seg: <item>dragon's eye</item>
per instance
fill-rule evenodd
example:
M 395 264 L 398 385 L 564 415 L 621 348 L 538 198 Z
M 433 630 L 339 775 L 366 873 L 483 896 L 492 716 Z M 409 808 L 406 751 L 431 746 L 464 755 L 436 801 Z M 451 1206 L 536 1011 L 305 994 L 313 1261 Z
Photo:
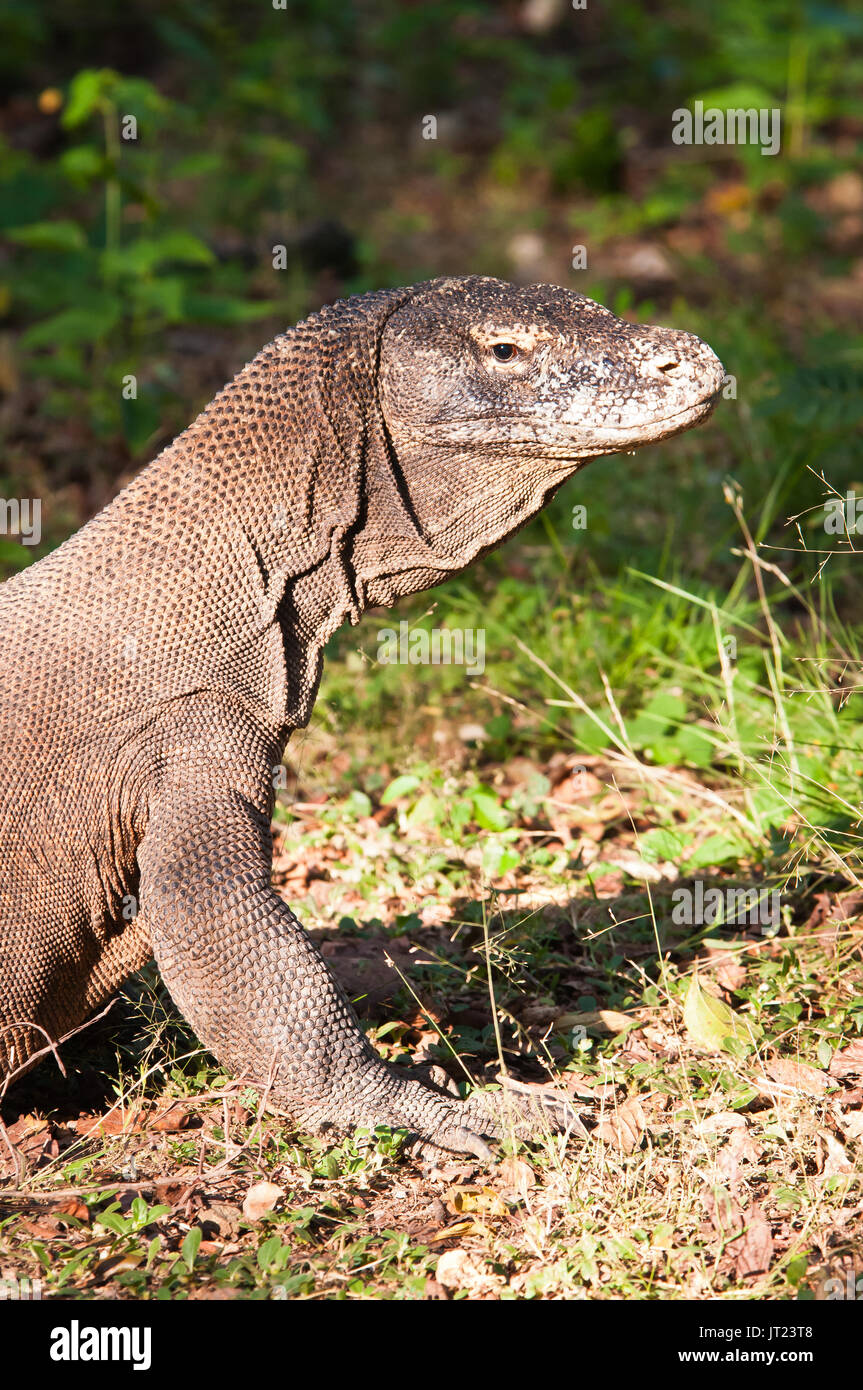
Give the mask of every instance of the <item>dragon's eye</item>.
M 518 350 L 514 344 L 505 342 L 494 344 L 492 349 L 494 357 L 498 362 L 505 363 L 513 361 L 518 355 Z

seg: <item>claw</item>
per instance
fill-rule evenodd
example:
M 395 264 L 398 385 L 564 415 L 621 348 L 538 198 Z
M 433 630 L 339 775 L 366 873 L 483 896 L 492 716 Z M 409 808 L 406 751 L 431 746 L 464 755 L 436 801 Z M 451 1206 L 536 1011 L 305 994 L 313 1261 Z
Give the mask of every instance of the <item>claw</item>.
M 543 1116 L 553 1123 L 558 1132 L 565 1130 L 583 1139 L 589 1139 L 589 1133 L 567 1097 L 552 1089 L 532 1086 L 518 1081 L 508 1076 L 500 1076 L 500 1080 L 504 1094 L 508 1092 L 526 1099 L 531 1109 L 539 1110 Z
M 494 1153 L 482 1137 L 463 1125 L 448 1132 L 447 1139 L 458 1151 L 470 1153 L 485 1163 L 490 1163 L 494 1161 Z
M 433 1064 L 429 1069 L 428 1075 L 431 1083 L 458 1099 L 460 1094 L 456 1083 L 443 1067 L 437 1064 Z
M 433 1139 L 419 1139 L 409 1146 L 408 1151 L 415 1157 L 424 1162 L 438 1164 L 452 1160 L 454 1154 L 470 1154 L 485 1164 L 490 1164 L 495 1160 L 493 1151 L 481 1136 L 464 1126 L 457 1126 L 435 1134 Z
M 408 1151 L 417 1157 L 439 1161 L 447 1151 L 472 1156 L 484 1165 L 493 1163 L 495 1155 L 489 1143 L 509 1137 L 530 1142 L 562 1132 L 588 1139 L 588 1133 L 567 1097 L 541 1085 L 528 1085 L 501 1075 L 502 1092 L 496 1095 L 476 1090 L 465 1100 L 458 1099 L 458 1088 L 442 1069 L 424 1067 L 425 1079 L 397 1077 L 400 1094 L 385 1090 L 379 1095 L 366 1093 L 349 1114 L 343 1105 L 340 1113 L 330 1112 L 322 1106 L 306 1111 L 302 1121 L 316 1129 L 342 1130 L 356 1123 L 372 1128 L 379 1123 L 409 1130 Z M 385 1079 L 392 1085 L 393 1073 L 385 1073 Z

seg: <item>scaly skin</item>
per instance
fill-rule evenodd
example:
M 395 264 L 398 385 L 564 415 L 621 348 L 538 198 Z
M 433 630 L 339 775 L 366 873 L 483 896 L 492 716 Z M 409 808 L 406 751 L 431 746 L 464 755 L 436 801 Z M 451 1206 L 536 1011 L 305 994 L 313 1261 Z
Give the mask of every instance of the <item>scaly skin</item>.
M 483 1096 L 460 1102 L 391 1068 L 370 1047 L 344 995 L 292 913 L 270 886 L 273 773 L 292 730 L 307 723 L 319 683 L 323 645 L 344 620 L 441 582 L 522 526 L 586 460 L 668 437 L 706 417 L 721 387 L 722 367 L 705 343 L 683 332 L 630 325 L 570 291 L 470 277 L 371 294 L 326 308 L 264 348 L 188 429 L 90 523 L 52 554 L 0 588 L 0 1076 L 15 1073 L 34 1052 L 78 1024 L 153 954 L 179 1007 L 200 1038 L 235 1073 L 270 1086 L 272 1096 L 306 1123 L 343 1129 L 357 1123 L 405 1126 L 421 1143 L 484 1155 L 507 1121 Z

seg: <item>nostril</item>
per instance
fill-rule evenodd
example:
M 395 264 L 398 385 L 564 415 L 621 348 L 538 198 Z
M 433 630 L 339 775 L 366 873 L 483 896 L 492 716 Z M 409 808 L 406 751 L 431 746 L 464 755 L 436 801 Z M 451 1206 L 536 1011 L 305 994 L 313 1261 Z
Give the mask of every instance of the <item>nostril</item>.
M 655 363 L 656 370 L 660 372 L 668 374 L 672 373 L 680 367 L 680 363 L 678 359 L 670 357 L 660 360 Z

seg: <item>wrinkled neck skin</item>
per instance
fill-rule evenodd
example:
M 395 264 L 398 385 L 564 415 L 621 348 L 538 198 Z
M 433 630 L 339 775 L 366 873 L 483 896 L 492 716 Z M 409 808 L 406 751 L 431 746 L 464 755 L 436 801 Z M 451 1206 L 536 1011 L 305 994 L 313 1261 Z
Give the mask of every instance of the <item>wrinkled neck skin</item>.
M 370 475 L 367 521 L 352 541 L 351 562 L 365 606 L 389 606 L 399 598 L 425 589 L 460 571 L 530 520 L 579 466 L 577 462 L 514 465 L 510 451 L 496 452 L 492 443 L 482 450 L 456 449 L 439 445 L 402 446 L 397 450 L 391 446 Z
M 544 477 L 529 468 L 517 477 L 505 458 L 417 445 L 398 452 L 387 430 L 377 392 L 377 361 L 383 324 L 412 292 L 401 290 L 368 297 L 362 305 L 332 305 L 264 348 L 185 431 L 97 517 L 46 561 L 60 589 L 70 560 L 82 574 L 81 591 L 101 595 L 100 611 L 82 610 L 81 644 L 96 650 L 100 643 L 115 643 L 119 632 L 133 634 L 152 655 L 146 674 L 148 700 L 172 700 L 192 690 L 223 689 L 244 700 L 280 741 L 308 722 L 320 679 L 323 645 L 346 619 L 356 624 L 367 606 L 385 606 L 446 579 L 527 520 L 575 467 L 550 464 Z M 159 638 L 167 576 L 182 606 L 185 633 L 182 662 L 168 661 Z
M 368 340 L 344 343 L 328 374 L 315 383 L 314 434 L 304 436 L 314 464 L 301 470 L 302 487 L 292 466 L 269 470 L 261 490 L 268 500 L 252 522 L 263 568 L 277 576 L 282 595 L 277 612 L 289 668 L 294 654 L 299 657 L 305 695 L 288 700 L 286 715 L 291 728 L 307 723 L 320 678 L 322 647 L 346 619 L 355 625 L 368 607 L 389 607 L 402 597 L 430 588 L 460 570 L 529 520 L 579 465 L 551 463 L 544 469 L 526 467 L 517 477 L 506 452 L 454 450 L 426 444 L 397 446 L 391 437 L 379 401 L 374 361 Z M 284 449 L 289 455 L 303 435 L 303 421 L 285 420 Z M 345 364 L 355 360 L 358 353 L 365 353 L 368 366 L 361 382 Z M 295 537 L 303 527 L 310 540 L 300 560 Z M 283 511 L 290 523 L 281 534 L 270 522 Z

